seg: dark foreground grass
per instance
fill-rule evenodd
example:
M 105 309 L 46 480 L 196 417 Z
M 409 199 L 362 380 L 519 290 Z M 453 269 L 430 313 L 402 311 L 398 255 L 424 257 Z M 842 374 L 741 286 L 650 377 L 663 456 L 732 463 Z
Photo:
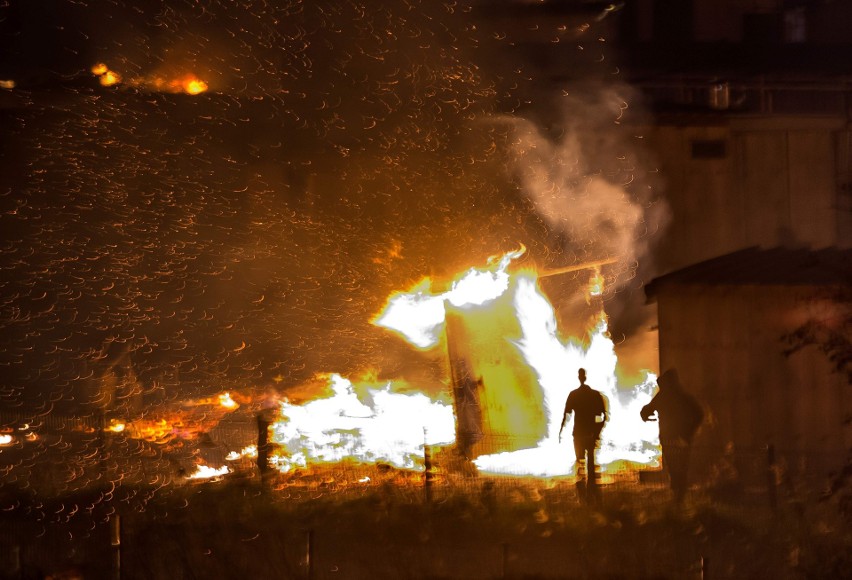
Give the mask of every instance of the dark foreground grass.
M 773 511 L 760 494 L 717 497 L 705 490 L 694 490 L 682 505 L 675 505 L 664 487 L 644 487 L 634 482 L 604 486 L 597 505 L 585 505 L 569 478 L 555 480 L 466 478 L 463 483 L 438 482 L 427 495 L 421 481 L 404 477 L 344 485 L 329 477 L 303 482 L 277 482 L 263 487 L 254 479 L 197 484 L 166 490 L 118 489 L 45 502 L 7 494 L 3 499 L 2 578 L 37 578 L 62 572 L 82 578 L 163 579 L 228 578 L 247 579 L 441 579 L 778 578 L 844 578 L 852 568 L 850 528 L 830 502 L 784 501 Z

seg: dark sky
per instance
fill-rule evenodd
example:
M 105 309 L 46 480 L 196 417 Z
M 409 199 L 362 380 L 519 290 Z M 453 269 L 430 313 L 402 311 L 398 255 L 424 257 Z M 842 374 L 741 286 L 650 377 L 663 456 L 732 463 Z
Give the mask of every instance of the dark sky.
M 647 189 L 613 123 L 622 99 L 601 98 L 600 78 L 611 75 L 612 63 L 603 61 L 602 23 L 583 12 L 558 11 L 524 20 L 502 3 L 408 2 L 295 2 L 26 0 L 0 6 L 0 80 L 14 80 L 15 88 L 0 90 L 0 391 L 3 402 L 12 406 L 90 406 L 95 398 L 97 379 L 116 361 L 134 368 L 149 402 L 267 384 L 277 376 L 286 387 L 319 372 L 357 373 L 374 367 L 385 376 L 405 375 L 415 354 L 369 321 L 392 291 L 405 290 L 425 274 L 443 280 L 524 243 L 531 261 L 544 266 L 560 266 L 618 251 L 607 238 L 633 240 L 635 226 L 610 237 L 590 234 L 589 223 L 619 230 L 621 211 L 597 206 L 595 182 L 617 184 L 619 194 L 647 208 Z M 554 209 L 533 192 L 529 166 L 562 166 L 554 179 L 582 203 Z M 210 90 L 195 96 L 159 90 L 155 83 L 188 74 L 204 79 Z M 103 88 L 89 69 L 99 61 L 121 74 L 124 83 Z M 569 92 L 548 82 L 557 53 L 559 73 L 576 78 Z M 569 43 L 542 59 L 542 37 Z M 577 288 L 567 279 L 559 291 Z

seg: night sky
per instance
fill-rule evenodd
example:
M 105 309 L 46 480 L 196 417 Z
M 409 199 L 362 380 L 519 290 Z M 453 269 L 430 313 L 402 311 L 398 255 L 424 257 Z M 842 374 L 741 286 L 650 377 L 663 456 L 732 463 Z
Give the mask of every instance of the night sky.
M 97 379 L 113 364 L 132 367 L 142 389 L 134 399 L 146 405 L 234 389 L 295 385 L 320 372 L 360 373 L 374 368 L 381 377 L 404 376 L 419 355 L 370 321 L 393 291 L 406 290 L 425 275 L 440 283 L 496 254 L 527 246 L 524 263 L 552 268 L 615 255 L 620 261 L 605 271 L 610 280 L 609 307 L 616 316 L 643 297 L 635 290 L 648 273 L 640 260 L 664 221 L 665 211 L 622 117 L 640 110 L 619 78 L 606 42 L 607 13 L 535 12 L 539 29 L 504 2 L 375 2 L 23 0 L 0 5 L 0 80 L 8 81 L 0 91 L 0 393 L 5 408 L 71 410 L 98 406 Z M 156 88 L 156 81 L 189 74 L 205 80 L 210 90 L 196 96 Z M 567 277 L 549 287 L 554 303 L 569 303 L 584 279 Z M 121 74 L 123 83 L 105 88 L 89 70 L 98 62 Z M 621 325 L 629 331 L 632 316 L 623 315 Z

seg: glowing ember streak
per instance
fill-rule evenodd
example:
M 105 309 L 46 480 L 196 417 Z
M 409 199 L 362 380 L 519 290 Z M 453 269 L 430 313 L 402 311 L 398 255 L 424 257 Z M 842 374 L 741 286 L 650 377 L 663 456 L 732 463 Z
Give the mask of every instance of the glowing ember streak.
M 111 424 L 105 430 L 112 432 L 119 433 L 123 432 L 126 428 L 126 424 L 123 422 L 115 421 L 111 421 Z
M 229 467 L 225 466 L 217 469 L 204 465 L 197 465 L 196 472 L 188 476 L 187 479 L 209 479 L 218 478 L 230 473 Z
M 345 459 L 353 459 L 364 463 L 385 462 L 404 469 L 422 469 L 424 443 L 431 445 L 453 442 L 454 436 L 454 419 L 450 405 L 432 401 L 424 394 L 391 393 L 389 383 L 384 389 L 368 389 L 363 399 L 359 397 L 350 381 L 338 375 L 331 375 L 329 379 L 333 392 L 331 397 L 314 400 L 299 406 L 281 402 L 281 419 L 271 426 L 271 440 L 281 446 L 273 455 L 271 463 L 283 472 L 317 463 L 336 462 Z
M 0 446 L 6 446 L 11 445 L 14 440 L 12 436 L 7 434 L 4 434 L 0 435 Z
M 5 89 L 13 89 L 16 87 L 16 83 L 14 80 L 8 79 L 4 79 L 6 80 L 0 80 L 0 88 Z

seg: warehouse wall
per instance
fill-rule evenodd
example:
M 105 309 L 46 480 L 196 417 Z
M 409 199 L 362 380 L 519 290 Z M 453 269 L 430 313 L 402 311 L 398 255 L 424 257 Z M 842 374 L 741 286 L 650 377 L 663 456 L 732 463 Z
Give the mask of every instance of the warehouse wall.
M 847 222 L 849 211 L 845 210 L 844 169 L 849 153 L 838 120 L 832 118 L 753 117 L 709 120 L 685 124 L 663 123 L 645 131 L 647 142 L 658 160 L 672 219 L 659 248 L 661 271 L 668 271 L 751 246 L 803 245 L 818 248 L 834 245 L 848 246 Z
M 732 444 L 738 453 L 756 460 L 738 466 L 745 479 L 760 478 L 765 469 L 764 459 L 766 446 L 772 443 L 787 475 L 798 479 L 821 478 L 841 464 L 852 442 L 843 421 L 852 406 L 852 398 L 843 376 L 837 373 L 823 354 L 812 346 L 790 356 L 785 356 L 782 336 L 804 322 L 809 311 L 820 303 L 816 289 L 795 287 L 678 286 L 661 290 L 658 297 L 660 329 L 660 369 L 678 368 L 685 387 L 702 401 L 709 413 L 708 420 L 696 442 L 702 456 L 696 458 L 695 473 L 707 477 L 727 445 Z

